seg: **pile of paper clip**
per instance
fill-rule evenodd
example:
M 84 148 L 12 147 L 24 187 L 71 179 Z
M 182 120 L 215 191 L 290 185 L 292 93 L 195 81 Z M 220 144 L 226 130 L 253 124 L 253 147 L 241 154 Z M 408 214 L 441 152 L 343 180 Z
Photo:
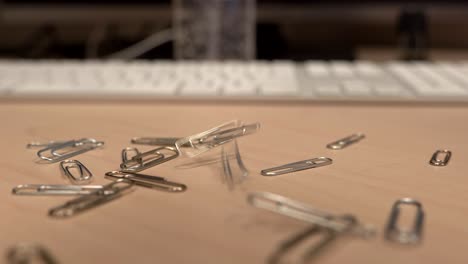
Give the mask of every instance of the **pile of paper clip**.
M 188 186 L 160 177 L 138 173 L 147 169 L 175 159 L 181 156 L 192 158 L 232 141 L 235 149 L 234 154 L 242 178 L 247 176 L 248 172 L 240 158 L 236 139 L 257 132 L 260 127 L 259 123 L 247 124 L 234 120 L 194 135 L 185 137 L 158 138 L 142 137 L 132 139 L 130 143 L 157 146 L 151 150 L 142 152 L 136 147 L 125 147 L 121 153 L 121 163 L 118 170 L 111 170 L 103 175 L 112 182 L 105 185 L 89 185 L 94 177 L 91 171 L 81 162 L 70 158 L 103 146 L 104 142 L 89 138 L 65 141 L 53 141 L 45 143 L 29 143 L 28 148 L 41 147 L 37 154 L 44 163 L 59 162 L 61 174 L 71 182 L 67 185 L 39 184 L 24 184 L 16 186 L 12 191 L 15 195 L 78 195 L 78 197 L 49 210 L 49 217 L 66 218 L 121 197 L 133 190 L 134 185 L 170 192 L 184 192 Z M 322 249 L 340 236 L 367 238 L 374 237 L 376 233 L 374 228 L 361 223 L 356 216 L 348 214 L 334 214 L 314 208 L 308 205 L 276 194 L 264 192 L 252 192 L 247 195 L 247 200 L 252 206 L 264 209 L 309 223 L 310 227 L 281 243 L 270 257 L 268 263 L 280 263 L 284 255 L 308 238 L 319 235 L 323 237 L 315 245 L 308 248 L 299 262 L 306 263 Z M 411 198 L 404 198 L 396 201 L 391 210 L 384 237 L 389 241 L 405 244 L 417 244 L 421 241 L 424 218 L 424 214 L 421 203 Z M 333 160 L 327 157 L 316 157 L 262 170 L 261 175 L 271 177 L 308 169 L 331 165 Z M 411 230 L 400 229 L 397 224 L 400 210 L 400 206 L 405 204 L 415 206 L 417 210 L 414 226 Z M 358 133 L 325 145 L 332 150 L 341 150 L 365 138 L 364 134 Z M 230 163 L 231 158 L 222 147 L 222 161 L 228 187 L 236 183 L 232 172 L 233 167 Z M 432 157 L 429 163 L 435 166 L 446 166 L 452 153 L 447 150 L 438 150 Z M 439 159 L 440 154 L 445 155 L 443 159 Z M 208 163 L 210 159 L 203 161 Z
M 132 186 L 135 185 L 170 192 L 182 192 L 187 189 L 186 185 L 168 180 L 162 177 L 143 174 L 139 172 L 169 161 L 175 159 L 181 155 L 193 157 L 243 136 L 255 133 L 260 127 L 259 123 L 243 124 L 238 120 L 228 122 L 208 130 L 191 136 L 179 138 L 135 138 L 130 141 L 135 144 L 158 145 L 155 149 L 143 152 L 134 147 L 123 148 L 121 155 L 122 159 L 119 170 L 112 170 L 104 174 L 104 177 L 113 181 L 106 185 L 87 185 L 93 180 L 93 173 L 81 162 L 70 158 L 86 152 L 103 146 L 104 142 L 89 138 L 65 141 L 53 141 L 45 143 L 36 142 L 28 144 L 27 148 L 41 147 L 36 156 L 46 163 L 60 162 L 59 170 L 72 183 L 68 185 L 40 184 L 21 184 L 12 189 L 12 193 L 18 195 L 80 195 L 78 197 L 49 210 L 49 216 L 60 218 L 69 217 L 86 210 L 116 199 L 133 190 Z

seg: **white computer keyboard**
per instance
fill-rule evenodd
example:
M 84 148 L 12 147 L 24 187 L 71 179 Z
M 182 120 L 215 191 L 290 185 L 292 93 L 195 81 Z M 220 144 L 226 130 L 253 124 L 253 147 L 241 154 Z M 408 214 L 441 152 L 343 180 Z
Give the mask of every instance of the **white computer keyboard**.
M 182 62 L 160 61 L 59 61 L 51 60 L 37 61 L 15 60 L 0 60 L 0 97 L 5 98 L 55 98 L 140 99 L 200 99 L 269 100 L 344 101 L 401 101 L 468 102 L 468 62 L 397 62 L 375 63 L 367 61 L 346 62 L 342 61 L 310 61 L 302 63 L 296 63 L 288 61 L 222 62 Z

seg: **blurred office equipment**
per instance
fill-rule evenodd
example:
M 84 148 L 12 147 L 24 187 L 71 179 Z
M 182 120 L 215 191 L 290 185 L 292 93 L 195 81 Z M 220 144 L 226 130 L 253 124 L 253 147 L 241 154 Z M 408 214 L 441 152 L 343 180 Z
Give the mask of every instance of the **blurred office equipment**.
M 416 7 L 411 8 L 407 8 L 403 9 L 399 17 L 398 26 L 398 38 L 401 51 L 401 58 L 403 59 L 410 60 L 427 59 L 428 45 L 429 38 L 428 35 L 428 23 L 427 18 L 424 11 Z
M 249 59 L 254 59 L 255 47 L 255 28 L 256 24 L 255 19 L 255 0 L 173 0 L 173 19 L 175 55 L 176 59 L 238 59 L 242 60 Z
M 149 99 L 167 99 L 345 101 L 466 102 L 468 97 L 468 39 L 464 37 L 468 34 L 468 5 L 463 1 L 420 1 L 410 6 L 401 1 L 328 1 L 324 2 L 265 0 L 188 0 L 160 1 L 81 1 L 44 0 L 40 2 L 27 0 L 5 0 L 0 33 L 4 35 L 0 42 L 0 72 L 0 96 L 8 98 L 50 98 Z M 173 61 L 174 58 L 211 59 L 228 59 L 224 62 L 204 61 Z M 106 60 L 110 59 L 146 59 L 137 61 Z M 258 61 L 232 61 L 232 59 L 254 59 Z
M 299 60 L 322 59 L 326 60 L 379 59 L 399 59 L 403 57 L 402 50 L 407 48 L 405 39 L 424 40 L 426 59 L 451 59 L 468 58 L 468 39 L 464 37 L 468 34 L 468 13 L 467 2 L 462 0 L 435 1 L 423 0 L 416 1 L 410 6 L 403 0 L 356 1 L 257 0 L 256 59 L 282 59 Z M 98 0 L 94 1 L 86 0 L 5 0 L 2 23 L 0 21 L 0 56 L 7 57 L 36 58 L 104 58 L 142 40 L 155 33 L 172 26 L 173 18 L 171 0 Z M 173 58 L 173 43 L 166 43 L 139 56 L 146 59 Z M 419 15 L 411 13 L 423 13 L 423 18 Z
M 186 99 L 219 100 L 255 100 L 266 101 L 270 100 L 315 101 L 378 101 L 435 102 L 468 102 L 468 62 L 399 62 L 395 61 L 379 63 L 367 61 L 346 62 L 342 61 L 309 61 L 302 63 L 295 63 L 291 61 L 252 61 L 248 62 L 234 61 L 221 62 L 209 61 L 202 62 L 186 61 L 134 61 L 130 62 L 116 61 L 106 61 L 2 60 L 0 64 L 0 93 L 2 98 L 41 98 L 132 99 Z

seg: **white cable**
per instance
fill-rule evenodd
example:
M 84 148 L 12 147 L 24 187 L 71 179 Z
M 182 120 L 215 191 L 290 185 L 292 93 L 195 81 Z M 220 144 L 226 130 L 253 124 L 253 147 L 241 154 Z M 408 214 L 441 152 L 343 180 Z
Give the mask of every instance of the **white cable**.
M 137 57 L 151 50 L 152 49 L 170 41 L 173 40 L 173 32 L 171 28 L 170 28 L 155 33 L 129 47 L 115 53 L 109 55 L 106 57 L 113 59 L 132 59 Z
M 99 25 L 92 30 L 87 39 L 86 42 L 85 52 L 86 58 L 97 58 L 98 56 L 100 42 L 101 43 L 105 37 L 107 26 L 108 25 L 103 24 Z

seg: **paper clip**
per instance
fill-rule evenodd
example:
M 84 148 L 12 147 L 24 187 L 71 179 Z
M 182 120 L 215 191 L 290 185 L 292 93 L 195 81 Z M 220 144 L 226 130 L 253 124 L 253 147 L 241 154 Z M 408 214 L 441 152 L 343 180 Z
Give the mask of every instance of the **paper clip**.
M 49 210 L 49 214 L 51 217 L 62 218 L 70 217 L 75 215 L 86 210 L 90 209 L 108 202 L 118 198 L 131 191 L 131 187 L 133 186 L 133 182 L 125 179 L 119 179 L 115 181 L 104 186 L 100 189 L 90 193 L 69 201 L 62 205 L 53 208 Z
M 74 184 L 85 184 L 89 183 L 92 179 L 93 176 L 89 169 L 84 166 L 80 161 L 76 160 L 65 160 L 60 162 L 60 166 L 62 174 L 67 178 Z M 72 171 L 72 170 L 76 170 L 77 171 L 77 175 L 75 175 Z
M 283 165 L 276 167 L 271 168 L 262 170 L 261 173 L 264 176 L 275 176 L 279 175 L 307 169 L 315 168 L 332 164 L 332 159 L 324 157 L 318 157 L 320 158 L 315 158 L 307 160 L 300 161 Z
M 38 151 L 37 156 L 42 159 L 48 161 L 52 163 L 67 159 L 74 156 L 81 154 L 104 145 L 104 142 L 89 138 L 85 138 L 78 140 L 71 140 L 63 143 L 53 144 L 45 148 Z
M 450 160 L 451 156 L 451 151 L 449 150 L 443 149 L 445 150 L 437 150 L 432 156 L 429 162 L 429 164 L 433 165 L 434 166 L 446 166 Z M 442 155 L 440 154 L 444 155 L 443 158 L 444 159 L 439 159 L 439 155 Z
M 357 133 L 352 135 L 351 135 L 333 142 L 326 145 L 327 148 L 335 150 L 339 150 L 344 148 L 365 138 L 365 135 L 362 133 Z
M 414 199 L 410 198 L 404 198 L 398 200 L 393 204 L 385 232 L 385 237 L 388 241 L 395 242 L 402 244 L 416 244 L 420 242 L 422 234 L 424 218 L 424 212 L 422 208 L 422 204 L 418 201 Z M 411 205 L 416 207 L 416 213 L 413 226 L 411 230 L 406 230 L 400 229 L 397 225 L 400 212 L 400 206 L 403 204 Z
M 34 148 L 43 147 L 41 148 L 47 147 L 58 144 L 62 144 L 67 141 L 50 141 L 48 142 L 31 142 L 26 145 L 26 148 L 31 149 L 29 148 Z
M 31 195 L 35 196 L 48 195 L 82 195 L 89 194 L 104 187 L 100 185 L 80 185 L 82 186 L 74 185 L 59 185 L 37 184 L 25 184 L 23 185 L 18 185 L 12 189 L 12 193 L 16 195 Z
M 174 148 L 165 146 L 141 153 L 135 148 L 128 148 L 124 149 L 122 153 L 122 157 L 123 161 L 120 166 L 123 171 L 132 173 L 141 171 L 168 161 L 174 159 L 179 156 L 179 152 Z M 128 157 L 128 151 L 135 151 L 136 155 L 134 155 L 130 160 Z
M 313 208 L 307 205 L 279 195 L 266 192 L 255 192 L 248 195 L 247 200 L 252 206 L 259 208 L 264 209 L 283 215 L 323 227 L 328 228 L 339 233 L 351 231 L 351 233 L 367 238 L 375 234 L 374 228 L 361 225 L 353 215 L 338 216 Z M 349 220 L 353 218 L 353 222 Z
M 161 138 L 153 137 L 135 137 L 131 139 L 131 143 L 134 144 L 146 145 L 165 146 L 175 146 L 176 141 L 180 139 L 181 138 L 169 137 L 159 137 Z
M 248 177 L 249 173 L 242 160 L 238 145 L 235 139 L 232 144 L 232 150 L 230 151 L 234 153 L 230 155 L 223 145 L 221 153 L 221 159 L 223 170 L 223 180 L 227 185 L 229 190 L 233 190 L 236 185 L 240 184 Z M 234 158 L 236 162 L 232 164 L 231 159 Z
M 327 228 L 323 228 L 315 225 L 312 226 L 301 232 L 294 235 L 290 238 L 280 244 L 274 252 L 268 259 L 267 263 L 272 264 L 276 264 L 283 263 L 282 260 L 287 253 L 292 250 L 299 245 L 309 238 L 313 236 L 320 235 L 324 236 L 318 242 L 308 249 L 304 255 L 303 255 L 301 263 L 309 263 L 312 258 L 316 256 L 321 252 L 337 238 L 337 233 Z
M 38 244 L 19 244 L 9 249 L 7 253 L 7 258 L 8 264 L 30 264 L 34 263 L 39 264 L 55 264 L 59 263 L 56 260 L 46 248 Z
M 113 171 L 105 173 L 106 177 L 117 179 L 126 179 L 131 181 L 138 185 L 145 187 L 157 189 L 170 192 L 182 192 L 187 189 L 186 185 L 174 182 L 168 181 L 164 177 L 153 176 L 141 174 L 118 171 Z
M 256 123 L 245 125 L 241 125 L 239 121 L 230 121 L 219 126 L 197 134 L 177 140 L 175 145 L 179 152 L 183 153 L 190 157 L 194 157 L 211 149 L 231 141 L 236 138 L 254 133 L 260 128 L 260 124 Z M 183 146 L 186 148 L 182 150 Z
M 137 148 L 133 147 L 126 147 L 126 148 L 122 150 L 121 155 L 122 163 L 125 163 L 130 161 L 134 157 L 141 154 L 141 153 Z M 142 162 L 140 161 L 139 161 L 140 163 Z

